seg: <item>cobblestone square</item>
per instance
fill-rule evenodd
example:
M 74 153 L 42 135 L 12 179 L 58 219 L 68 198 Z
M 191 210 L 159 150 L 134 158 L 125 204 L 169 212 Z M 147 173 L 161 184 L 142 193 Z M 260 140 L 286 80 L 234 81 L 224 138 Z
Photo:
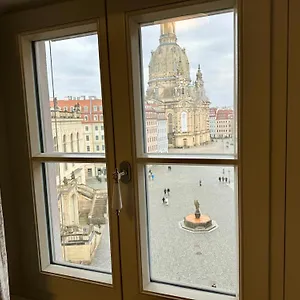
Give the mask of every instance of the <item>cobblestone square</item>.
M 198 288 L 210 288 L 215 285 L 218 290 L 231 293 L 236 293 L 238 272 L 237 237 L 237 204 L 234 191 L 234 168 L 229 166 L 196 166 L 172 165 L 171 172 L 166 165 L 153 165 L 147 167 L 146 174 L 150 168 L 154 176 L 154 180 L 147 179 L 147 200 L 149 244 L 151 280 L 161 282 L 166 282 L 186 286 L 194 286 Z M 218 228 L 211 232 L 203 233 L 191 233 L 180 228 L 179 223 L 187 215 L 195 212 L 194 200 L 199 200 L 201 212 L 208 215 L 218 224 Z M 108 234 L 108 225 L 106 225 L 103 237 L 93 262 L 94 266 L 107 272 L 111 272 L 110 263 L 110 252 Z M 210 153 L 216 151 L 228 153 L 232 153 L 232 147 L 226 148 L 225 142 L 220 141 L 217 143 L 208 145 L 200 148 L 182 149 L 171 150 L 170 152 L 203 152 Z M 169 205 L 163 205 L 162 200 L 165 188 L 170 188 Z M 219 177 L 228 177 L 228 183 L 219 182 Z M 201 179 L 202 186 L 198 186 Z

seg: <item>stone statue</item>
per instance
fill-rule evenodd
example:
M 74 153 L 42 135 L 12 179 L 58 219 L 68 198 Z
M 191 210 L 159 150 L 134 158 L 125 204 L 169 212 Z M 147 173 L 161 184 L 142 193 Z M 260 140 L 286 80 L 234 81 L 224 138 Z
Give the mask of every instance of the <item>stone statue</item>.
M 64 185 L 68 185 L 68 181 L 66 177 L 64 177 L 63 181 Z
M 198 200 L 194 200 L 194 204 L 196 209 L 195 214 L 196 219 L 199 219 L 201 215 L 200 210 L 200 205 Z
M 162 24 L 161 25 L 161 35 L 172 33 L 175 34 L 175 23 L 173 22 L 167 22 Z

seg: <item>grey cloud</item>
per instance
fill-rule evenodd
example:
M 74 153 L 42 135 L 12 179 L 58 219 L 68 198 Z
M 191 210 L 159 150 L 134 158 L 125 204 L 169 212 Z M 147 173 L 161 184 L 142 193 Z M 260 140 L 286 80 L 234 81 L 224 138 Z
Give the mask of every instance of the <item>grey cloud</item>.
M 89 36 L 64 40 L 54 42 L 51 44 L 52 50 L 53 66 L 54 80 L 55 96 L 61 98 L 68 95 L 78 96 L 81 95 L 93 95 L 100 96 L 101 92 L 100 81 L 99 63 L 97 41 L 97 35 Z M 50 67 L 50 62 L 48 58 L 48 67 Z M 49 71 L 47 75 L 51 75 Z
M 194 19 L 190 27 L 184 27 L 183 24 L 179 24 L 176 31 L 179 45 L 185 48 L 189 59 L 191 70 L 191 76 L 194 80 L 198 64 L 200 64 L 208 96 L 214 105 L 231 105 L 233 100 L 233 13 L 226 13 L 211 16 L 200 19 Z M 59 97 L 63 97 L 67 95 L 93 95 L 100 96 L 101 91 L 99 73 L 98 41 L 96 35 L 59 41 L 54 42 L 52 45 L 54 72 L 55 95 Z M 158 24 L 153 26 L 146 26 L 142 28 L 142 43 L 144 79 L 144 84 L 147 85 L 148 75 L 148 66 L 151 56 L 151 50 L 155 50 L 159 44 L 160 28 Z M 51 88 L 51 82 L 49 84 Z

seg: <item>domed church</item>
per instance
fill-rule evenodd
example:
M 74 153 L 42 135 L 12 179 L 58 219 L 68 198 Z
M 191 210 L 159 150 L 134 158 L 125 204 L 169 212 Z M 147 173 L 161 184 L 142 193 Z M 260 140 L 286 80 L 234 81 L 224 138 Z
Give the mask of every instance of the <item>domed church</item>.
M 197 146 L 205 144 L 210 141 L 209 123 L 209 108 L 210 102 L 205 93 L 204 84 L 199 64 L 195 80 L 192 80 L 190 76 L 190 67 L 188 58 L 185 49 L 178 46 L 174 22 L 168 22 L 160 25 L 161 35 L 160 33 L 159 45 L 156 50 L 151 52 L 151 59 L 149 65 L 149 79 L 145 99 L 146 102 L 154 105 L 166 112 L 168 138 L 169 148 L 185 148 Z

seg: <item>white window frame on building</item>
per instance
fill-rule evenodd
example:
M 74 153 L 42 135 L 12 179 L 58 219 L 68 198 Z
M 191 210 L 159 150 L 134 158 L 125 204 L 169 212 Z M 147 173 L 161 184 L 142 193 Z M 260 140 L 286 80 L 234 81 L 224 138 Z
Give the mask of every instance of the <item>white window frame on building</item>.
M 106 1 L 79 0 L 53 4 L 9 14 L 0 20 L 0 34 L 7 39 L 4 50 L 0 66 L 15 76 L 7 76 L 5 84 L 1 83 L 5 96 L 11 93 L 15 103 L 4 104 L 15 114 L 13 120 L 8 119 L 6 128 L 8 136 L 18 136 L 18 139 L 9 139 L 11 176 L 13 183 L 1 179 L 1 188 L 12 194 L 13 204 L 3 197 L 5 220 L 19 226 L 6 226 L 12 292 L 28 299 L 46 299 L 50 298 L 80 300 L 86 297 L 119 300 L 189 299 L 226 300 L 235 298 L 219 294 L 180 288 L 163 283 L 153 285 L 145 272 L 148 262 L 145 258 L 146 245 L 141 239 L 145 221 L 141 209 L 144 200 L 140 184 L 143 177 L 140 167 L 146 164 L 167 163 L 193 165 L 214 165 L 211 159 L 200 156 L 173 157 L 154 154 L 146 154 L 135 147 L 143 144 L 141 133 L 142 124 L 137 124 L 139 119 L 135 114 L 142 111 L 136 101 L 140 96 L 140 63 L 139 40 L 140 24 L 152 24 L 159 20 L 198 13 L 205 14 L 233 5 L 231 1 L 180 2 L 164 0 L 156 3 L 146 0 Z M 277 116 L 280 124 L 286 124 L 284 105 L 286 93 L 280 93 L 279 86 L 287 83 L 287 64 L 285 44 L 287 40 L 287 4 L 274 0 L 271 6 L 271 1 L 238 1 L 238 23 L 239 35 L 237 39 L 239 58 L 239 139 L 239 150 L 238 163 L 240 170 L 238 195 L 243 203 L 238 209 L 240 234 L 240 290 L 239 299 L 272 299 L 271 295 L 279 295 L 277 300 L 283 300 L 284 290 L 284 242 L 285 233 L 277 220 L 285 220 L 285 130 L 272 122 Z M 107 159 L 100 153 L 45 153 L 40 149 L 36 102 L 37 96 L 34 81 L 32 43 L 36 41 L 60 38 L 97 31 L 99 35 L 100 55 L 105 135 L 110 137 L 101 148 L 106 149 Z M 123 161 L 127 161 L 132 165 L 133 179 L 128 185 L 122 183 L 123 209 L 118 217 L 109 205 L 113 275 L 113 281 L 105 281 L 100 273 L 90 271 L 88 267 L 81 270 L 72 267 L 54 264 L 44 250 L 49 248 L 47 236 L 48 231 L 44 201 L 43 181 L 40 172 L 40 163 L 53 162 L 65 164 L 79 163 L 108 163 L 108 190 L 112 196 L 113 184 L 110 178 L 113 171 Z M 290 0 L 293 22 L 296 22 L 297 6 L 295 0 Z M 288 237 L 288 252 L 294 259 L 292 238 Z M 289 213 L 293 210 L 291 195 L 287 194 Z M 12 62 L 9 69 L 1 66 L 3 61 Z M 229 163 L 227 158 L 218 158 L 217 163 Z M 280 175 L 270 174 L 274 168 L 281 170 Z M 271 146 L 277 145 L 281 150 L 271 152 Z M 277 57 L 282 58 L 282 64 L 274 64 Z M 289 275 L 292 261 L 288 260 L 287 271 Z M 277 12 L 273 9 L 275 5 L 284 7 Z M 288 192 L 294 189 L 288 185 Z M 282 46 L 273 48 L 274 44 Z M 89 120 L 86 114 L 84 120 Z M 17 188 L 11 188 L 17 183 Z M 287 165 L 292 168 L 291 162 Z

